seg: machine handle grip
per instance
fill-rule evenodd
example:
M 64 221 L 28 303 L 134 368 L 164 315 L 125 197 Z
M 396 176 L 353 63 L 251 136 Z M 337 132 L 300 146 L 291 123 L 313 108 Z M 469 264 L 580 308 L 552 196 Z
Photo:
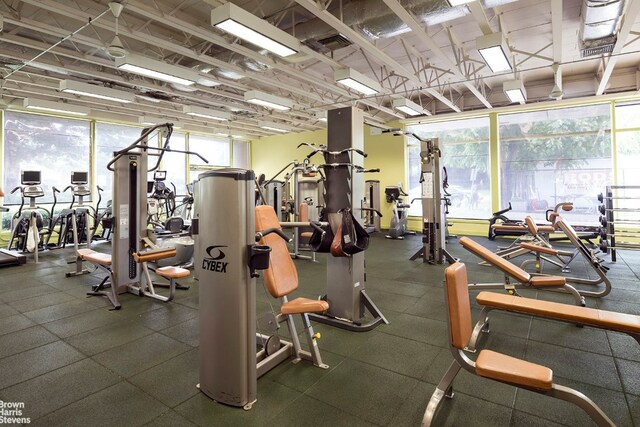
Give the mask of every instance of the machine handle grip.
M 292 239 L 287 236 L 280 228 L 277 228 L 273 227 L 275 228 L 270 228 L 256 233 L 255 238 L 256 242 L 260 241 L 262 238 L 270 234 L 275 233 L 280 237 L 287 242 L 292 242 Z
M 96 187 L 98 188 L 96 189 L 100 192 L 105 190 L 101 187 L 102 186 L 97 185 Z
M 10 194 L 14 194 L 16 191 L 21 190 L 22 190 L 22 187 L 18 186 L 19 187 L 15 187 L 10 193 Z
M 60 193 L 60 190 L 58 189 L 54 186 L 55 187 L 52 187 L 53 192 L 55 193 L 57 193 L 55 192 Z M 70 186 L 66 188 L 65 189 L 64 191 L 68 190 L 66 189 L 72 187 Z
M 72 185 L 68 185 L 70 186 L 65 187 L 63 191 L 63 192 L 67 192 L 66 191 L 73 188 Z M 53 187 L 54 191 L 58 190 L 56 188 L 56 187 Z

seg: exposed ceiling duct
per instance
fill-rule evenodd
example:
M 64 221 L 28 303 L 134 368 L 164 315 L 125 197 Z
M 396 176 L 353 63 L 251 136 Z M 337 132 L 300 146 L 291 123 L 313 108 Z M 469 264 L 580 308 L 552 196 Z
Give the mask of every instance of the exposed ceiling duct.
M 358 28 L 363 33 L 372 39 L 393 37 L 411 31 L 409 27 L 390 9 L 381 0 L 354 0 L 343 6 L 342 12 L 335 10 L 331 12 L 340 16 L 346 25 Z M 401 0 L 401 4 L 415 15 L 428 26 L 436 25 L 465 16 L 470 13 L 466 6 L 451 7 L 446 0 Z M 349 44 L 341 43 L 335 43 L 328 45 L 324 41 L 334 42 L 332 36 L 336 36 L 336 31 L 319 19 L 315 18 L 297 25 L 295 29 L 296 37 L 312 46 L 318 43 L 332 50 L 343 47 Z M 510 3 L 516 0 L 485 0 L 495 7 Z
M 625 0 L 584 0 L 582 5 L 581 16 L 581 56 L 586 57 L 611 52 L 617 40 L 617 34 L 624 9 Z

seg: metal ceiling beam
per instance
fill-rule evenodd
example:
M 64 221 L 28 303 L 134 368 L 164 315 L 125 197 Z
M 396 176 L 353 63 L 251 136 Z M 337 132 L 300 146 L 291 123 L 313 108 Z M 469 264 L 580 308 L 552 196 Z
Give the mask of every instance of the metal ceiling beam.
M 623 21 L 617 36 L 617 40 L 611 53 L 609 54 L 607 62 L 601 77 L 596 91 L 596 95 L 603 95 L 614 68 L 617 62 L 617 56 L 622 50 L 634 24 L 640 10 L 640 1 L 633 1 L 627 2 L 628 6 L 627 10 L 623 17 Z
M 310 84 L 322 87 L 329 91 L 351 98 L 352 94 L 348 91 L 341 88 L 334 83 L 330 83 L 307 72 L 303 73 L 294 66 L 278 62 L 247 47 L 236 43 L 230 43 L 224 38 L 214 33 L 212 28 L 202 28 L 174 16 L 170 16 L 153 9 L 147 8 L 144 2 L 129 1 L 125 9 L 146 18 L 155 20 L 174 29 L 186 32 L 199 38 L 230 50 L 252 59 L 262 62 L 297 79 L 305 81 Z M 302 52 L 334 68 L 344 67 L 336 61 L 312 50 L 302 44 Z M 398 118 L 405 117 L 392 110 L 369 100 L 358 100 L 358 101 Z M 233 71 L 246 74 L 243 69 Z
M 314 0 L 294 0 L 300 5 L 329 25 L 344 35 L 368 53 L 378 62 L 387 66 L 396 73 L 407 78 L 414 84 L 421 88 L 431 96 L 437 99 L 448 107 L 457 112 L 462 111 L 454 103 L 435 89 L 428 87 L 423 87 L 426 83 L 409 70 L 378 48 L 358 32 L 354 30 L 329 12 L 328 10 L 320 8 Z
M 470 11 L 472 15 L 478 24 L 483 34 L 486 35 L 493 33 L 483 8 L 481 2 L 477 1 L 473 1 L 466 5 Z
M 386 5 L 411 29 L 414 35 L 435 55 L 445 62 L 446 66 L 457 78 L 461 80 L 463 85 L 469 89 L 477 99 L 481 101 L 487 108 L 492 108 L 492 106 L 484 95 L 476 88 L 474 84 L 468 81 L 468 77 L 462 74 L 455 63 L 448 57 L 426 32 L 422 25 L 414 15 L 402 6 L 398 0 L 383 0 Z

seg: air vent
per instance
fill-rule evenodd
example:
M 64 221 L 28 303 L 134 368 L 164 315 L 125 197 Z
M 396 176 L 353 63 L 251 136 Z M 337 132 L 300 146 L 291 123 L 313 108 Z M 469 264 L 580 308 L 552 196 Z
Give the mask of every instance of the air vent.
M 581 57 L 584 58 L 592 56 L 600 55 L 612 52 L 616 42 L 617 38 L 614 34 L 614 36 L 606 37 L 601 39 L 593 40 L 588 40 L 581 43 Z
M 351 46 L 352 42 L 341 34 L 337 34 L 316 41 L 321 44 L 331 51 L 334 51 L 346 47 Z

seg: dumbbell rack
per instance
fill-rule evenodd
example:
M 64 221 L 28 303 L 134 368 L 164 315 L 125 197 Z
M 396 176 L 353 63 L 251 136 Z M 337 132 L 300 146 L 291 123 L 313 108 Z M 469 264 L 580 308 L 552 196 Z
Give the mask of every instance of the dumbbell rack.
M 640 190 L 640 186 L 606 186 L 606 197 L 599 196 L 598 198 L 603 204 L 599 206 L 600 213 L 604 215 L 601 220 L 605 233 L 600 240 L 600 249 L 605 253 L 610 253 L 612 262 L 617 262 L 616 250 L 640 250 L 640 243 L 617 240 L 617 238 L 622 238 L 627 237 L 636 239 L 640 238 L 640 231 L 626 229 L 629 227 L 636 227 L 640 228 L 640 218 L 630 220 L 628 219 L 616 218 L 616 213 L 636 213 L 640 214 L 640 208 L 615 206 L 614 200 L 640 200 L 640 195 L 633 197 L 616 196 L 614 193 L 630 190 Z

